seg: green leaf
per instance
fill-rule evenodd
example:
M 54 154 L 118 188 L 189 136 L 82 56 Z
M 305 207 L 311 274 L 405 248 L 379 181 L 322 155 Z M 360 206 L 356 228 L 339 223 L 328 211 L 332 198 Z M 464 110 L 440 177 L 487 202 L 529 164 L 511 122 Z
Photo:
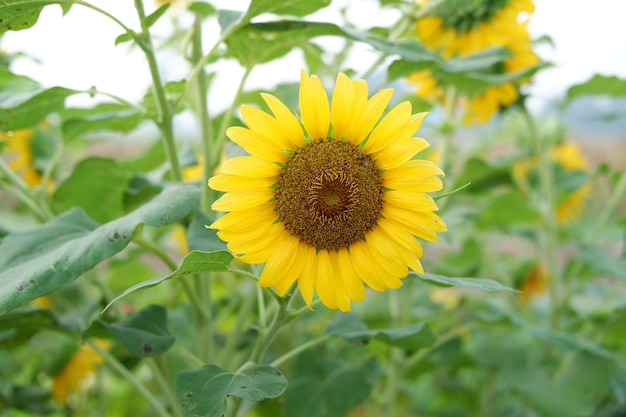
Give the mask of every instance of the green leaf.
M 582 248 L 578 256 L 585 266 L 596 273 L 622 279 L 626 279 L 626 259 L 610 257 L 604 252 L 598 248 L 586 246 L 587 247 Z
M 336 316 L 329 324 L 326 333 L 329 334 L 337 334 L 349 341 L 367 344 L 371 339 L 375 339 L 389 345 L 399 347 L 412 352 L 422 348 L 432 346 L 435 341 L 435 336 L 427 325 L 422 322 L 400 328 L 386 329 L 369 329 L 360 316 L 354 313 L 343 313 Z
M 150 305 L 115 323 L 110 323 L 100 320 L 99 321 L 123 346 L 135 356 L 146 357 L 158 356 L 166 352 L 175 343 L 175 337 L 171 334 L 167 328 L 167 312 L 163 307 L 156 305 Z
M 205 2 L 199 1 L 195 1 L 189 5 L 188 10 L 201 16 L 205 18 L 211 15 L 216 13 L 216 9 L 210 4 Z
M 164 90 L 166 100 L 168 101 L 175 113 L 182 112 L 185 108 L 183 100 L 186 83 L 185 79 L 178 81 L 171 81 L 166 83 L 163 88 Z M 143 99 L 143 104 L 152 119 L 157 119 L 158 114 L 156 100 L 154 97 L 152 89 L 150 89 Z
M 612 359 L 613 355 L 612 353 L 594 341 L 579 335 L 559 332 L 544 328 L 530 328 L 530 331 L 534 334 L 536 338 L 541 340 L 553 346 L 566 350 L 577 350 L 587 352 L 597 356 Z
M 241 373 L 235 373 L 227 371 L 215 365 L 208 365 L 192 371 L 184 371 L 177 374 L 176 379 L 176 395 L 182 408 L 184 417 L 219 417 L 224 416 L 227 410 L 227 396 L 234 396 L 250 401 L 259 401 L 269 398 L 276 398 L 284 392 L 287 386 L 287 381 L 281 372 L 270 366 L 264 365 L 256 366 Z
M 218 22 L 220 26 L 220 33 L 223 34 L 231 30 L 231 28 L 240 23 L 245 15 L 245 13 L 239 11 L 224 9 L 220 9 L 222 10 L 218 10 Z
M 189 184 L 176 184 L 168 187 L 159 195 L 143 206 L 131 213 L 120 218 L 100 226 L 93 222 L 81 209 L 75 208 L 38 227 L 6 236 L 0 244 L 0 315 L 38 297 L 66 286 L 100 262 L 119 252 L 128 245 L 137 226 L 142 223 L 156 227 L 162 226 L 179 220 L 196 208 L 199 200 L 199 191 L 197 186 Z
M 7 337 L 12 340 L 23 341 L 42 330 L 47 329 L 57 329 L 61 326 L 54 315 L 51 310 L 31 307 L 25 307 L 25 308 L 12 311 L 0 317 L 0 342 L 7 342 Z
M 491 198 L 487 206 L 480 213 L 477 219 L 478 226 L 485 229 L 492 228 L 509 228 L 511 225 L 523 223 L 532 223 L 538 221 L 540 217 L 539 213 L 530 206 L 528 198 L 516 191 L 512 190 L 503 194 Z
M 423 277 L 411 271 L 408 275 L 424 281 L 430 284 L 446 287 L 451 287 L 455 286 L 488 291 L 509 291 L 518 292 L 517 290 L 490 279 L 481 278 L 455 277 L 453 278 L 426 272 Z
M 293 377 L 286 395 L 286 401 L 284 415 L 291 417 L 326 417 L 345 416 L 357 405 L 365 400 L 369 395 L 375 381 L 379 374 L 379 366 L 376 358 L 371 358 L 355 363 L 349 363 L 337 356 L 326 356 L 317 352 L 306 351 L 298 356 L 292 368 Z
M 78 206 L 85 210 L 90 217 L 100 223 L 110 221 L 123 214 L 123 208 L 124 194 L 132 177 L 133 173 L 118 164 L 113 160 L 101 158 L 90 158 L 79 162 L 70 175 L 59 187 L 54 194 L 52 207 L 57 212 L 62 212 L 71 208 Z
M 197 209 L 187 229 L 186 233 L 189 249 L 199 251 L 225 251 L 227 250 L 225 242 L 220 239 L 217 235 L 217 231 L 213 229 L 209 229 L 204 226 L 210 225 L 212 221 L 204 212 Z
M 79 139 L 88 133 L 106 131 L 111 131 L 127 133 L 135 129 L 143 119 L 143 115 L 139 113 L 136 109 L 123 105 L 115 103 L 101 103 L 91 108 L 85 109 L 67 109 L 60 114 L 63 120 L 62 127 L 64 138 L 68 141 Z
M 199 272 L 214 271 L 236 271 L 238 270 L 229 266 L 234 258 L 230 252 L 226 251 L 205 252 L 195 251 L 191 251 L 183 260 L 177 269 L 172 273 L 133 285 L 127 289 L 121 294 L 114 298 L 105 308 L 105 310 L 114 303 L 125 296 L 137 290 L 157 285 L 166 280 L 180 277 Z
M 248 24 L 229 37 L 226 41 L 228 48 L 228 55 L 236 58 L 244 66 L 251 67 L 256 64 L 270 61 L 287 54 L 295 48 L 305 44 L 307 40 L 317 36 L 343 33 L 334 25 L 325 23 L 292 21 L 280 21 L 276 22 L 253 24 Z
M 149 15 L 144 18 L 142 22 L 142 27 L 147 29 L 154 25 L 158 20 L 166 11 L 170 6 L 172 4 L 169 2 L 167 2 L 160 7 L 155 11 Z
M 459 175 L 455 183 L 454 188 L 455 188 L 471 182 L 471 186 L 465 191 L 474 193 L 481 192 L 491 192 L 493 188 L 502 185 L 511 185 L 511 164 L 505 164 L 498 165 L 473 156 L 465 163 L 462 171 Z
M 568 102 L 570 102 L 579 97 L 589 95 L 607 95 L 617 97 L 622 97 L 626 96 L 626 79 L 623 79 L 616 76 L 607 76 L 599 74 L 595 74 L 590 79 L 585 82 L 571 86 L 566 93 L 566 98 Z
M 15 31 L 27 29 L 33 26 L 38 20 L 41 10 L 47 5 L 59 3 L 59 1 L 49 0 L 0 0 L 0 34 L 10 30 Z M 67 12 L 66 7 L 63 12 Z
M 280 1 L 274 0 L 252 0 L 248 10 L 245 16 L 249 19 L 264 13 L 271 13 L 280 15 L 305 16 L 331 4 L 331 0 L 309 0 L 305 1 L 297 0 L 284 0 Z
M 133 35 L 132 37 L 131 33 L 126 32 L 117 36 L 114 43 L 116 46 L 122 43 L 128 42 L 132 40 L 133 40 Z
M 59 111 L 64 108 L 65 99 L 69 96 L 81 92 L 60 87 L 54 87 L 47 89 L 41 87 L 36 83 L 26 77 L 18 76 L 7 70 L 0 70 L 0 131 L 6 131 L 32 127 L 38 124 L 49 114 Z

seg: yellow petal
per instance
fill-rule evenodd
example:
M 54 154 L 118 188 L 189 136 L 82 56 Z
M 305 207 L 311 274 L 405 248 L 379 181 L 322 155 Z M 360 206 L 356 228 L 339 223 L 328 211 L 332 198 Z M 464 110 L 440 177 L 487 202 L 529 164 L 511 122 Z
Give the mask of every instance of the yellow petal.
M 438 208 L 432 197 L 424 193 L 410 193 L 392 190 L 390 191 L 386 191 L 383 195 L 384 202 L 398 207 L 413 211 L 436 211 Z
M 243 104 L 240 108 L 242 117 L 246 125 L 253 131 L 263 137 L 268 146 L 272 146 L 281 149 L 292 149 L 293 145 L 292 140 L 285 135 L 285 132 L 275 118 L 266 113 L 258 108 Z
M 296 250 L 288 270 L 283 271 L 282 279 L 278 280 L 274 285 L 279 295 L 283 295 L 287 292 L 302 273 L 308 253 L 314 249 L 307 244 L 296 239 Z
M 295 256 L 298 250 L 299 244 L 299 240 L 294 237 L 290 237 L 280 244 L 268 260 L 261 274 L 259 281 L 259 286 L 266 287 L 275 285 L 282 282 L 281 289 L 286 288 L 283 281 L 292 279 L 292 283 L 298 278 L 291 271 L 291 267 L 295 260 Z M 285 294 L 278 292 L 281 296 Z
M 266 137 L 254 131 L 243 127 L 236 126 L 228 129 L 228 137 L 234 142 L 240 146 L 251 155 L 257 157 L 265 159 L 269 161 L 278 162 L 283 162 L 287 159 L 285 154 L 282 150 L 287 148 L 276 142 L 273 142 Z
M 306 71 L 302 70 L 301 75 L 301 82 L 299 99 L 300 105 L 300 110 L 303 123 L 308 134 L 311 139 L 315 140 L 327 137 L 330 123 L 330 114 L 328 98 L 320 79 L 314 75 L 309 77 Z
M 405 209 L 388 204 L 384 206 L 382 213 L 385 218 L 407 231 L 425 240 L 434 242 L 438 240 L 437 232 L 442 232 L 448 229 L 441 218 L 432 212 L 419 212 Z
M 343 291 L 334 279 L 333 272 L 330 262 L 328 251 L 324 250 L 320 250 L 317 254 L 316 259 L 316 289 L 321 302 L 327 307 L 335 310 L 338 306 L 337 296 L 336 295 L 338 291 Z
M 317 255 L 315 249 L 308 251 L 305 256 L 303 268 L 299 278 L 298 279 L 298 287 L 306 304 L 310 307 L 314 296 L 316 280 L 316 272 L 315 268 Z
M 268 202 L 274 197 L 274 191 L 269 189 L 259 189 L 257 190 L 246 190 L 245 192 L 233 191 L 227 193 L 214 202 L 211 209 L 218 211 L 247 210 Z
M 356 302 L 362 301 L 365 297 L 366 291 L 362 281 L 357 274 L 352 265 L 350 254 L 347 249 L 343 248 L 336 253 L 336 255 L 339 273 L 344 287 L 350 298 Z
M 384 280 L 381 275 L 380 267 L 375 262 L 368 245 L 364 240 L 351 244 L 350 249 L 350 258 L 355 271 L 369 287 L 377 291 L 384 291 L 387 287 Z
M 376 161 L 377 165 L 380 169 L 387 170 L 395 168 L 406 162 L 420 152 L 430 146 L 428 142 L 421 138 L 409 138 L 407 139 L 397 140 L 390 143 L 379 151 L 370 155 Z
M 237 156 L 224 161 L 219 168 L 220 173 L 237 175 L 249 177 L 274 177 L 280 173 L 281 169 L 276 163 L 260 158 L 252 156 Z
M 285 139 L 291 142 L 295 146 L 300 147 L 306 144 L 301 124 L 293 113 L 289 110 L 285 104 L 273 95 L 266 93 L 260 93 L 263 99 L 274 115 L 278 124 L 281 128 Z
M 219 174 L 209 179 L 209 185 L 212 189 L 220 191 L 228 191 L 235 190 L 239 191 L 244 190 L 267 189 L 276 183 L 275 179 L 271 177 L 254 177 L 225 174 Z
M 395 141 L 399 135 L 405 128 L 410 120 L 412 107 L 410 102 L 405 101 L 393 107 L 374 129 L 363 148 L 365 152 L 369 154 L 379 151 Z

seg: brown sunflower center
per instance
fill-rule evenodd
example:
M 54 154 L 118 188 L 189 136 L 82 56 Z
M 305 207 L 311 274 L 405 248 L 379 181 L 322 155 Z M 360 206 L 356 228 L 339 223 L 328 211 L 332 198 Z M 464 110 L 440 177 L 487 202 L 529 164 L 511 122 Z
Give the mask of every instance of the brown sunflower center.
M 346 247 L 365 237 L 365 233 L 375 225 L 382 209 L 382 197 L 384 190 L 382 178 L 374 161 L 358 147 L 348 142 L 330 138 L 315 141 L 295 150 L 285 164 L 277 180 L 275 191 L 275 203 L 278 214 L 286 229 L 309 245 L 321 249 L 338 249 Z

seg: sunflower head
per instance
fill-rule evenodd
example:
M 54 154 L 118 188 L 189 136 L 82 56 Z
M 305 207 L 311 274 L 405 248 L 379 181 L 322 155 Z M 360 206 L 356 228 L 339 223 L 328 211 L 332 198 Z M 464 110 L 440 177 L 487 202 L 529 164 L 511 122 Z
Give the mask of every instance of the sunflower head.
M 209 187 L 226 193 L 212 205 L 214 210 L 228 212 L 211 225 L 239 259 L 249 263 L 266 263 L 258 283 L 262 286 L 273 286 L 283 296 L 296 280 L 306 303 L 310 306 L 315 292 L 327 307 L 349 311 L 351 300 L 360 302 L 365 296 L 365 284 L 377 291 L 399 287 L 409 268 L 422 274 L 422 248 L 416 237 L 435 242 L 438 232 L 447 230 L 445 224 L 435 213 L 437 206 L 427 193 L 442 189 L 441 170 L 432 162 L 415 158 L 417 154 L 429 146 L 427 141 L 413 136 L 422 123 L 425 113 L 412 114 L 410 102 L 400 103 L 382 117 L 393 92 L 388 88 L 368 98 L 368 84 L 363 80 L 350 80 L 343 72 L 338 75 L 331 105 L 319 78 L 302 71 L 300 91 L 300 120 L 277 98 L 269 94 L 261 94 L 272 114 L 247 105 L 241 105 L 241 114 L 247 127 L 232 127 L 227 132 L 228 137 L 251 155 L 229 159 L 222 164 L 219 174 L 209 180 Z
M 425 1 L 423 6 L 431 6 L 415 23 L 415 33 L 422 43 L 431 50 L 440 52 L 445 58 L 462 57 L 493 47 L 501 47 L 509 50 L 511 57 L 487 70 L 493 74 L 509 74 L 536 65 L 539 60 L 532 50 L 529 34 L 526 27 L 528 21 L 520 20 L 520 12 L 533 12 L 534 6 L 530 0 L 445 0 L 439 2 Z M 463 100 L 464 123 L 485 123 L 502 108 L 512 105 L 519 98 L 518 85 L 528 82 L 527 78 L 518 81 L 489 86 L 480 94 L 467 97 Z M 444 90 L 445 78 L 426 70 L 421 70 L 407 79 L 416 86 L 416 94 L 427 99 L 443 100 Z

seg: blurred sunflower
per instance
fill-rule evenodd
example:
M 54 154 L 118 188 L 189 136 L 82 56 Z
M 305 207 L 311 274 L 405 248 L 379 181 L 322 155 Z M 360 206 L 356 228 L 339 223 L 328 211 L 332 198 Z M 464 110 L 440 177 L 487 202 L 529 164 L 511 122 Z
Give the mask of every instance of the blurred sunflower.
M 42 178 L 41 173 L 35 168 L 33 154 L 31 147 L 32 139 L 34 135 L 34 131 L 30 129 L 21 129 L 10 132 L 0 132 L 0 149 L 4 158 L 6 159 L 9 167 L 21 177 L 28 186 L 35 187 L 41 184 Z
M 529 33 L 526 28 L 528 21 L 520 21 L 520 12 L 533 13 L 534 7 L 532 0 L 447 0 L 436 2 L 429 0 L 423 0 L 421 4 L 427 12 L 416 21 L 415 33 L 424 45 L 431 50 L 440 51 L 444 58 L 463 57 L 493 47 L 504 47 L 510 51 L 512 56 L 493 68 L 494 74 L 510 74 L 536 64 L 539 60 L 532 50 Z M 485 123 L 501 108 L 509 106 L 518 99 L 518 84 L 528 81 L 523 79 L 519 83 L 507 82 L 489 87 L 479 95 L 464 98 L 464 123 Z M 430 70 L 422 70 L 411 75 L 408 80 L 417 85 L 416 94 L 427 99 L 443 99 L 444 89 L 437 77 Z
M 231 127 L 227 132 L 228 137 L 252 155 L 235 157 L 224 162 L 218 174 L 209 180 L 209 187 L 226 193 L 212 205 L 214 210 L 229 212 L 211 225 L 240 260 L 249 263 L 266 263 L 259 281 L 260 286 L 273 286 L 283 296 L 296 280 L 305 302 L 310 305 L 316 290 L 322 304 L 348 312 L 351 300 L 359 302 L 365 297 L 365 284 L 377 291 L 400 287 L 409 269 L 423 273 L 421 262 L 422 248 L 416 236 L 428 241 L 437 241 L 437 232 L 446 231 L 446 225 L 435 213 L 437 206 L 427 192 L 441 190 L 443 172 L 432 162 L 413 157 L 429 146 L 428 141 L 412 136 L 420 127 L 425 113 L 413 114 L 410 102 L 399 103 L 380 119 L 393 93 L 391 89 L 383 90 L 368 99 L 368 86 L 364 80 L 350 80 L 343 72 L 338 75 L 330 109 L 326 93 L 319 78 L 302 71 L 299 100 L 302 124 L 279 99 L 269 94 L 261 95 L 274 116 L 247 105 L 241 105 L 242 118 L 248 127 Z
M 61 403 L 65 403 L 68 395 L 70 391 L 79 391 L 86 382 L 96 373 L 96 369 L 98 365 L 104 362 L 103 357 L 91 346 L 87 344 L 81 344 L 76 350 L 62 368 L 53 376 L 52 389 L 53 396 Z M 94 342 L 100 347 L 104 349 L 108 349 L 109 345 L 108 341 L 95 338 Z
M 522 303 L 526 304 L 533 298 L 546 292 L 548 280 L 546 270 L 538 264 L 534 264 L 528 271 L 519 285 L 520 294 L 519 292 L 519 299 Z
M 586 175 L 589 171 L 589 165 L 578 145 L 572 142 L 562 142 L 553 147 L 550 151 L 551 159 L 555 163 L 556 187 L 557 196 L 556 205 L 556 218 L 561 223 L 580 220 L 585 202 L 591 192 L 591 183 L 587 180 Z M 536 158 L 526 158 L 513 166 L 513 175 L 516 181 L 521 187 L 523 191 L 527 192 L 534 178 L 538 178 Z M 582 177 L 576 175 L 581 173 Z

